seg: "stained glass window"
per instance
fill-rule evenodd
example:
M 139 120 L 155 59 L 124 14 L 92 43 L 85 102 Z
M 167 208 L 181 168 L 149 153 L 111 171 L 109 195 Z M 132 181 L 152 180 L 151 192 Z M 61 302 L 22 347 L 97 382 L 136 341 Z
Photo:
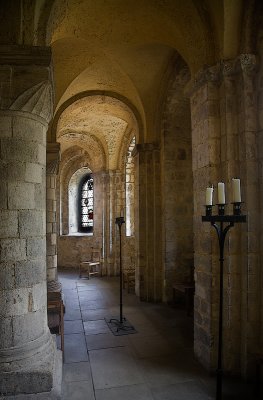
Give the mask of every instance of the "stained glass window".
M 135 170 L 134 159 L 132 153 L 135 147 L 136 143 L 136 139 L 137 138 L 133 137 L 130 143 L 126 156 L 126 213 L 126 236 L 134 236 L 134 228 L 135 198 Z
M 91 174 L 90 174 L 86 176 L 84 181 L 82 181 L 80 197 L 81 206 L 80 219 L 80 230 L 82 231 L 89 232 L 93 232 L 93 207 L 94 203 L 93 202 L 94 196 L 93 183 L 93 179 Z

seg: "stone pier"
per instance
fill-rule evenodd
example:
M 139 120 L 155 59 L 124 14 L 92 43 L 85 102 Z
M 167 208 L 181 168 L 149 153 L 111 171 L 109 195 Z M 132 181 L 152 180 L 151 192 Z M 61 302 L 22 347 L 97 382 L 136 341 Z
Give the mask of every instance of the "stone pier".
M 52 115 L 52 88 L 50 80 L 50 50 L 46 48 L 38 48 L 13 46 L 5 47 L 0 52 L 1 89 L 2 109 L 0 113 L 0 171 L 1 188 L 0 211 L 1 216 L 0 239 L 0 337 L 0 394 L 6 398 L 19 398 L 22 393 L 33 399 L 45 399 L 59 398 L 58 376 L 61 371 L 61 359 L 47 325 L 46 260 L 46 133 L 49 121 Z

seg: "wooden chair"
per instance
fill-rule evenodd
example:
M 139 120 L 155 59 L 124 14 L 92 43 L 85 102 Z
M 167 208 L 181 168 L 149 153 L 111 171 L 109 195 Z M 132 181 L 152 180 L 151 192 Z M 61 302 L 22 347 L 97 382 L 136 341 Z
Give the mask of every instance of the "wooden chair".
M 48 326 L 51 332 L 51 333 L 55 333 L 60 335 L 61 337 L 61 347 L 63 360 L 64 362 L 64 307 L 61 290 L 56 292 L 48 292 L 47 299 Z
M 98 249 L 92 248 L 91 255 L 91 259 L 89 260 L 80 261 L 79 268 L 79 278 L 86 277 L 90 280 L 90 276 L 94 275 L 98 275 L 102 276 L 102 266 L 101 253 L 101 249 Z

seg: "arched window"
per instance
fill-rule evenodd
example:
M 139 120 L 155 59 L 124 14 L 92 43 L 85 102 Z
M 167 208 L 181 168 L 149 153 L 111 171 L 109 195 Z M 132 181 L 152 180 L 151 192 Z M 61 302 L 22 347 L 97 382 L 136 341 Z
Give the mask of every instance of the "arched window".
M 134 148 L 136 144 L 136 139 L 134 136 L 131 140 L 126 156 L 125 176 L 126 186 L 125 184 L 126 210 L 126 236 L 134 236 L 134 218 L 135 196 L 135 171 L 134 160 L 132 154 Z
M 94 204 L 93 199 L 94 199 L 93 180 L 92 174 L 87 174 L 82 180 L 80 184 L 79 201 L 79 231 L 84 232 L 93 233 L 93 208 Z

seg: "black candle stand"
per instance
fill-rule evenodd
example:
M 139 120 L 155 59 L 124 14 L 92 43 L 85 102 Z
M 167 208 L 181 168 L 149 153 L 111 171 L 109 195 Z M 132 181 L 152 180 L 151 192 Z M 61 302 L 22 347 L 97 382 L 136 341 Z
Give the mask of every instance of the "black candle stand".
M 222 362 L 222 349 L 223 313 L 223 283 L 224 249 L 225 239 L 228 231 L 233 227 L 235 223 L 242 223 L 246 222 L 246 215 L 241 215 L 241 202 L 233 203 L 233 215 L 225 215 L 225 204 L 218 204 L 218 215 L 212 215 L 213 205 L 206 205 L 206 215 L 201 217 L 203 222 L 210 222 L 215 229 L 217 233 L 219 245 L 220 255 L 219 261 L 220 263 L 220 271 L 219 294 L 219 315 L 218 338 L 218 364 L 216 374 L 217 379 L 216 392 L 216 400 L 221 400 L 222 396 L 222 379 L 223 375 Z M 229 224 L 224 227 L 224 223 Z
M 122 237 L 121 230 L 122 226 L 125 222 L 123 217 L 117 217 L 115 221 L 116 224 L 118 225 L 119 231 L 120 263 L 120 302 L 119 304 L 120 308 L 119 319 L 114 317 L 108 320 L 106 318 L 106 321 L 113 334 L 118 335 L 122 335 L 134 333 L 138 332 L 135 329 L 127 320 L 123 315 L 123 295 L 122 291 L 123 287 L 123 283 L 122 260 Z

